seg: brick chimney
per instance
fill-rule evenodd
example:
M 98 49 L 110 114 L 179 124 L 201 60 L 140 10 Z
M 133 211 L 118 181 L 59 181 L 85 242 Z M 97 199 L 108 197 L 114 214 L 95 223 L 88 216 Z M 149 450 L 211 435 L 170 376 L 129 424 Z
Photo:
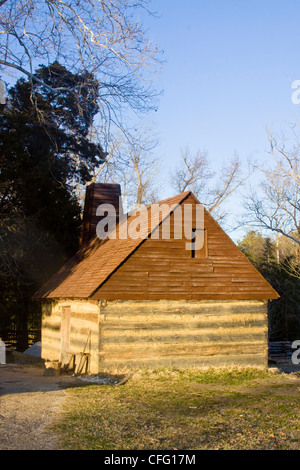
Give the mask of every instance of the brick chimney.
M 93 183 L 86 187 L 85 201 L 80 240 L 80 248 L 84 246 L 92 238 L 96 235 L 96 227 L 98 223 L 103 217 L 96 215 L 96 211 L 99 205 L 104 204 L 110 204 L 114 206 L 116 211 L 116 223 L 122 215 L 123 211 L 121 200 L 121 188 L 119 184 Z

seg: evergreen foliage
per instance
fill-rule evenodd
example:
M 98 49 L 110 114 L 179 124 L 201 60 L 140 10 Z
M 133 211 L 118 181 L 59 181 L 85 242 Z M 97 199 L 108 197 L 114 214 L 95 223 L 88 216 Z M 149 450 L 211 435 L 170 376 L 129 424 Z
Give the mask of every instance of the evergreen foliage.
M 8 329 L 15 325 L 19 333 L 18 350 L 27 348 L 27 328 L 36 324 L 40 307 L 30 300 L 31 296 L 38 287 L 45 282 L 62 263 L 77 250 L 80 226 L 80 207 L 73 189 L 77 182 L 83 184 L 90 180 L 92 168 L 105 160 L 105 154 L 100 145 L 92 142 L 88 137 L 94 118 L 98 111 L 97 100 L 98 84 L 91 74 L 74 75 L 56 62 L 49 67 L 42 67 L 36 72 L 36 76 L 43 79 L 44 86 L 21 79 L 9 90 L 9 101 L 0 111 L 0 277 L 0 300 L 1 306 L 0 329 Z M 66 92 L 54 93 L 51 87 L 47 89 L 47 84 L 57 87 L 72 88 L 77 91 L 71 94 Z

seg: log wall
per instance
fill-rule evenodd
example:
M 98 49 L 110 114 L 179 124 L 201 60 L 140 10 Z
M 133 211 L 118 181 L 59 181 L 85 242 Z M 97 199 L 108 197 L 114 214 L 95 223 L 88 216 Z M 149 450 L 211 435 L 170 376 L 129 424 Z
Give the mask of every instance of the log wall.
M 188 367 L 207 367 L 242 366 L 262 368 L 267 368 L 268 345 L 267 338 L 267 303 L 263 301 L 176 301 L 142 302 L 117 301 L 109 303 L 101 310 L 103 320 L 100 325 L 101 329 L 100 368 L 104 370 L 123 367 L 127 368 L 172 366 L 181 368 Z
M 99 302 L 91 301 L 70 300 L 66 299 L 55 302 L 44 302 L 42 308 L 42 358 L 48 361 L 56 361 L 65 362 L 67 357 L 61 347 L 62 343 L 62 319 L 64 308 L 69 306 L 71 310 L 69 326 L 70 343 L 69 352 L 77 354 L 84 351 L 91 354 L 90 358 L 89 371 L 92 373 L 98 373 L 99 369 L 99 324 L 101 317 L 99 311 Z M 76 358 L 77 364 L 79 360 L 79 354 Z
M 83 352 L 89 334 L 91 334 L 90 346 L 86 352 L 90 352 L 91 358 L 89 372 L 94 373 L 124 369 L 134 369 L 144 367 L 162 367 L 169 366 L 181 368 L 190 367 L 218 367 L 233 366 L 266 368 L 268 359 L 267 324 L 267 302 L 261 301 L 110 301 L 101 305 L 93 301 L 62 300 L 58 302 L 44 303 L 43 308 L 42 333 L 42 357 L 46 360 L 62 361 L 62 316 L 64 307 L 71 307 L 70 324 L 70 352 Z

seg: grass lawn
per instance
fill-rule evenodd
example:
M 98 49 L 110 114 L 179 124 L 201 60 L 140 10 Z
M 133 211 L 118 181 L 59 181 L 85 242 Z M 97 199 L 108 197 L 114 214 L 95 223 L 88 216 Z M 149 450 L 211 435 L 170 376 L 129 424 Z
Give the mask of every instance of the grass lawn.
M 268 449 L 272 450 L 291 449 L 300 450 L 300 376 L 293 374 L 276 374 L 272 372 L 247 369 L 213 370 L 204 371 L 163 369 L 164 370 L 140 370 L 122 385 L 115 384 L 116 377 L 111 377 L 112 381 L 110 385 L 99 385 L 83 382 L 83 386 L 69 390 L 60 421 L 55 425 L 55 431 L 61 434 L 62 449 L 111 450 L 159 450 Z

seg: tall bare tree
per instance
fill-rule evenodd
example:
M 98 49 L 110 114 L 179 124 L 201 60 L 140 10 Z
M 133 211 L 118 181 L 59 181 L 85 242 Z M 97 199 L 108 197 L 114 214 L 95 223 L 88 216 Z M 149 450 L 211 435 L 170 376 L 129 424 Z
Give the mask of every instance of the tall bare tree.
M 71 2 L 63 0 L 0 0 L 0 79 L 17 72 L 17 78 L 24 76 L 32 81 L 40 80 L 40 84 L 56 93 L 67 92 L 74 93 L 72 87 L 53 87 L 47 82 L 34 76 L 34 69 L 41 64 L 45 66 L 56 61 L 73 73 L 82 73 L 86 71 L 95 75 L 99 82 L 100 93 L 99 108 L 103 132 L 107 132 L 107 127 L 113 123 L 119 127 L 122 122 L 122 112 L 125 106 L 140 112 L 152 109 L 156 106 L 155 96 L 157 96 L 151 85 L 151 80 L 156 78 L 160 65 L 159 55 L 157 46 L 149 41 L 141 24 L 138 20 L 138 14 L 148 14 L 149 0 L 75 0 Z
M 214 175 L 213 174 L 209 167 L 207 153 L 199 150 L 197 150 L 193 155 L 187 146 L 185 149 L 181 151 L 181 157 L 178 168 L 171 174 L 171 184 L 177 192 L 181 193 L 187 190 L 192 189 L 195 195 L 199 196 L 203 192 L 206 190 L 207 184 L 206 180 Z
M 268 132 L 270 147 L 270 153 L 273 157 L 271 166 L 267 167 L 263 166 L 258 166 L 263 178 L 259 188 L 255 188 L 246 200 L 245 205 L 247 212 L 248 223 L 250 223 L 275 234 L 282 235 L 297 244 L 300 244 L 300 144 L 296 144 L 291 148 L 287 148 L 284 138 L 280 141 Z
M 278 139 L 268 131 L 268 138 L 270 146 L 271 163 L 259 165 L 257 168 L 263 178 L 260 185 L 251 190 L 244 203 L 245 209 L 244 224 L 252 226 L 271 234 L 275 235 L 276 255 L 277 263 L 290 274 L 296 278 L 300 278 L 300 260 L 299 255 L 300 251 L 300 144 L 296 142 L 292 147 L 288 146 L 284 137 Z
M 171 175 L 170 179 L 172 187 L 178 192 L 183 192 L 190 189 L 204 206 L 213 213 L 215 218 L 219 220 L 224 219 L 227 214 L 224 210 L 224 204 L 228 199 L 247 179 L 250 175 L 250 167 L 245 175 L 242 164 L 237 155 L 227 162 L 217 171 L 213 170 L 210 163 L 206 152 L 198 150 L 194 153 L 187 147 L 181 151 L 181 156 L 178 167 Z
M 133 139 L 129 140 L 120 134 L 118 138 L 111 142 L 111 146 L 104 164 L 95 172 L 94 181 L 120 183 L 122 187 L 122 193 L 129 208 L 154 202 L 159 199 L 159 194 L 162 184 L 157 182 L 160 165 L 159 159 L 155 156 L 153 152 L 157 145 L 157 139 L 150 127 L 145 129 L 136 130 Z

